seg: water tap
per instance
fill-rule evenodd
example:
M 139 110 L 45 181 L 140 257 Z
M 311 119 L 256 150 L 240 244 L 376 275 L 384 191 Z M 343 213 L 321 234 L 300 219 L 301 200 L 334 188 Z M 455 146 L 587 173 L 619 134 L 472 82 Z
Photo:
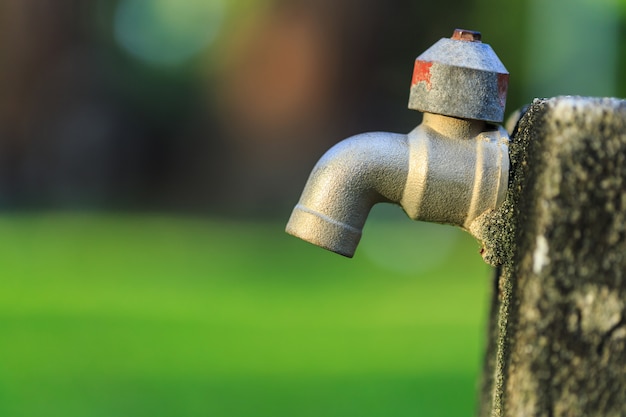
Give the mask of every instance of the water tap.
M 497 124 L 503 120 L 509 74 L 490 46 L 481 42 L 480 32 L 457 29 L 451 38 L 441 39 L 416 58 L 410 91 L 409 108 L 423 112 L 423 122 L 407 134 L 383 132 L 363 133 L 344 140 L 325 153 L 313 169 L 299 201 L 292 213 L 286 228 L 287 233 L 347 257 L 352 257 L 360 240 L 364 224 L 372 206 L 380 201 L 399 204 L 411 219 L 456 225 L 469 231 L 472 223 L 480 216 L 496 208 L 503 202 L 507 187 L 509 167 L 507 131 Z

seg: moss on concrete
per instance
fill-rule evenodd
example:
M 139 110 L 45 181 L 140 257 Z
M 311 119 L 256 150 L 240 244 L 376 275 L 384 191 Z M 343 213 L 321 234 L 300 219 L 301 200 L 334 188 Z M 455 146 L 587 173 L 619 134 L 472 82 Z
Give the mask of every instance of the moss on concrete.
M 498 266 L 494 295 L 480 416 L 611 416 L 626 415 L 626 236 L 626 101 L 577 97 L 558 97 L 547 100 L 535 100 L 516 127 L 510 147 L 511 169 L 507 199 L 500 209 L 484 216 L 472 226 L 472 232 L 484 242 L 483 256 L 487 262 Z

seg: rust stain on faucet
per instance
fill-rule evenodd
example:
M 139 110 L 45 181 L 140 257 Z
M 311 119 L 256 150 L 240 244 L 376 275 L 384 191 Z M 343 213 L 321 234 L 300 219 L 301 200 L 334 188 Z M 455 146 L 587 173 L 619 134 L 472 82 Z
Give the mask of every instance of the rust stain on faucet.
M 470 30 L 460 29 L 455 29 L 451 38 L 451 39 L 477 42 L 481 42 L 482 36 L 480 32 Z

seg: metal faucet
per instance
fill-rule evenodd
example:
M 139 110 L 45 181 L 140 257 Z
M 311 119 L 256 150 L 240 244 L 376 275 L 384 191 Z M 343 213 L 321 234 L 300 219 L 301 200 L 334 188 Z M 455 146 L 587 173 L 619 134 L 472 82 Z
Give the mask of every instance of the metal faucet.
M 380 201 L 399 204 L 411 219 L 456 225 L 470 231 L 472 223 L 480 216 L 499 207 L 506 193 L 509 169 L 508 146 L 508 132 L 498 124 L 503 120 L 509 74 L 490 46 L 482 42 L 479 32 L 456 29 L 452 37 L 441 39 L 416 58 L 409 99 L 409 108 L 423 112 L 423 122 L 408 134 L 381 132 L 363 133 L 344 140 L 327 151 L 313 168 L 299 202 L 294 208 L 286 228 L 287 233 L 347 257 L 352 257 L 360 240 L 364 224 L 372 206 Z

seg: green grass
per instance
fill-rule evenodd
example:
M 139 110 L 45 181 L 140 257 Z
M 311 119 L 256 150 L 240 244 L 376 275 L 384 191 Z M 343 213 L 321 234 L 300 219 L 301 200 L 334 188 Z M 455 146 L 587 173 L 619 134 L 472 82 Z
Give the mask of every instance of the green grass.
M 283 224 L 151 216 L 64 214 L 6 215 L 0 218 L 0 416 L 293 416 L 448 416 L 473 414 L 478 370 L 480 365 L 490 272 L 477 254 L 478 246 L 469 236 L 450 228 L 387 219 L 374 213 L 355 258 L 350 261 L 283 234 Z

